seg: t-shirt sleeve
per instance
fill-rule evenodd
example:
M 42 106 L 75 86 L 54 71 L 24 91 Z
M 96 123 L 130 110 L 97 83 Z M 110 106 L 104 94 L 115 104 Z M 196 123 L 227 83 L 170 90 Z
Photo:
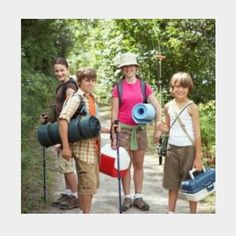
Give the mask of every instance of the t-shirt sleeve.
M 71 83 L 73 82 L 69 83 L 68 83 L 66 87 L 66 91 L 68 88 L 74 89 L 72 90 L 77 91 L 77 87 L 78 88 L 75 83 Z
M 153 91 L 152 87 L 148 84 L 146 84 L 146 93 L 147 97 L 153 93 Z
M 117 85 L 115 85 L 112 91 L 112 97 L 118 97 Z

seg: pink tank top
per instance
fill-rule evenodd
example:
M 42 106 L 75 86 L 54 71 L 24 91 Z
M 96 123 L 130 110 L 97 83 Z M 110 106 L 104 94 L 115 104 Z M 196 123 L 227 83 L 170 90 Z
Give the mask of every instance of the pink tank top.
M 132 110 L 135 105 L 143 102 L 143 96 L 141 91 L 141 87 L 140 80 L 137 79 L 135 83 L 127 83 L 124 79 L 123 85 L 123 89 L 122 102 L 119 108 L 119 113 L 118 117 L 119 121 L 125 124 L 132 125 L 138 125 L 133 121 L 132 116 Z M 151 87 L 147 84 L 146 89 L 146 96 L 148 97 L 153 91 Z M 117 87 L 116 85 L 113 89 L 112 93 L 112 97 L 117 97 L 118 99 L 118 94 Z

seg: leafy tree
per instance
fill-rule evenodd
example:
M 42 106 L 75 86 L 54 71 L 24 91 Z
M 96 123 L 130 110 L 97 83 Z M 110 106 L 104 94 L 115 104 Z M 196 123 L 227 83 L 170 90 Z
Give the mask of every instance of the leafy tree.
M 99 56 L 97 58 L 102 68 L 102 73 L 104 77 L 100 82 L 105 86 L 111 86 L 114 82 L 118 80 L 119 74 L 115 72 L 114 63 L 114 59 L 117 54 L 127 51 L 131 51 L 139 55 L 141 66 L 141 75 L 153 86 L 158 90 L 159 80 L 161 80 L 163 96 L 168 93 L 168 85 L 171 75 L 178 71 L 186 71 L 190 73 L 194 79 L 195 89 L 192 97 L 197 103 L 202 102 L 206 102 L 215 98 L 215 21 L 210 19 L 133 19 L 117 19 L 108 21 L 100 21 L 100 37 L 102 40 L 97 48 Z M 159 62 L 156 56 L 160 51 L 167 57 L 162 62 L 162 74 L 160 79 L 160 73 Z M 118 77 L 114 78 L 115 73 Z M 108 77 L 111 82 L 107 81 Z

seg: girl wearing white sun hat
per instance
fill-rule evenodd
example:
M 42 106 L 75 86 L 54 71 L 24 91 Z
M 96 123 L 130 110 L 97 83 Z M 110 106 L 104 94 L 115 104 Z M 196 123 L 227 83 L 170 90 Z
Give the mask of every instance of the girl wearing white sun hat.
M 135 54 L 131 53 L 124 53 L 126 54 L 122 54 L 120 58 L 120 64 L 118 65 L 118 69 L 120 69 L 125 66 L 131 65 L 140 66 L 137 62 L 137 56 Z
M 146 100 L 153 105 L 156 111 L 156 127 L 154 133 L 154 139 L 157 143 L 161 134 L 160 124 L 161 118 L 161 107 L 153 92 L 153 90 L 147 83 L 143 81 L 137 73 L 137 71 L 140 66 L 137 60 L 137 56 L 133 53 L 128 52 L 121 55 L 117 68 L 121 70 L 123 76 L 120 82 L 118 82 L 113 89 L 112 94 L 112 123 L 113 125 L 117 119 L 119 122 L 119 127 L 117 130 L 119 133 L 118 145 L 121 146 L 127 150 L 129 154 L 133 168 L 133 178 L 131 178 L 131 174 L 130 167 L 128 172 L 122 179 L 124 194 L 122 209 L 123 212 L 134 206 L 141 210 L 146 211 L 150 209 L 150 206 L 143 199 L 142 189 L 143 187 L 144 170 L 143 168 L 145 151 L 148 145 L 147 140 L 146 126 L 137 124 L 132 118 L 132 109 L 136 104 L 144 102 Z M 114 130 L 112 128 L 111 144 L 113 149 L 116 149 L 117 142 Z M 134 179 L 134 189 L 135 193 L 133 198 L 130 191 L 131 179 Z M 122 93 L 122 96 L 118 90 L 118 86 L 121 81 Z M 144 92 L 143 94 L 141 88 L 144 83 Z

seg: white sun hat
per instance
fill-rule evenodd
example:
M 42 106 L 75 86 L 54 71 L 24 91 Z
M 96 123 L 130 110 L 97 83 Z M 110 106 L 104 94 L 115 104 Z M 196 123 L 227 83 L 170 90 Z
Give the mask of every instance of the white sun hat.
M 140 66 L 137 62 L 137 56 L 135 54 L 131 53 L 126 53 L 122 54 L 120 58 L 120 62 L 118 66 L 119 69 L 123 67 L 124 66 L 133 65 Z

